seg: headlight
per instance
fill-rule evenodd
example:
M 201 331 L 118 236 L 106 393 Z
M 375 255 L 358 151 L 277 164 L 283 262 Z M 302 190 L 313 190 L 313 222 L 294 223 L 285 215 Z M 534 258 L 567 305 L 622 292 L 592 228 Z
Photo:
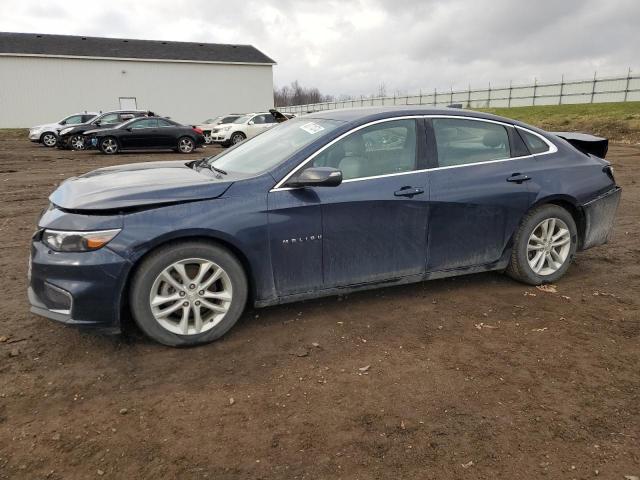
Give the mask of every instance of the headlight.
M 227 131 L 231 129 L 231 126 L 227 126 L 225 127 L 221 127 L 217 130 L 222 131 Z
M 60 132 L 61 135 L 64 135 L 72 131 L 74 127 L 69 127 L 62 129 Z
M 116 236 L 120 231 L 120 229 L 111 229 L 113 230 L 89 231 L 91 232 L 81 231 L 70 231 L 44 230 L 42 236 L 43 242 L 52 249 L 57 251 L 72 252 L 82 252 L 96 250 L 104 246 Z

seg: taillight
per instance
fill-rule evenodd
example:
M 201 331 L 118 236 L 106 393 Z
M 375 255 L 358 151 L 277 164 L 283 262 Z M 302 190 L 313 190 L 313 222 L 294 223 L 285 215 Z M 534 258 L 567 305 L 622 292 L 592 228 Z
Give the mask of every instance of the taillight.
M 198 134 L 203 134 L 203 130 L 199 128 L 195 127 L 193 127 L 193 130 Z

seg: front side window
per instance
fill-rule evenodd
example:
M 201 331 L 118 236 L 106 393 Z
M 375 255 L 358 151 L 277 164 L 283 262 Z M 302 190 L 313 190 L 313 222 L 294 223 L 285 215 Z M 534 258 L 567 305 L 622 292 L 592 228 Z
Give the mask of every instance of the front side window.
M 416 127 L 415 120 L 407 119 L 379 123 L 356 131 L 338 141 L 324 151 L 313 160 L 313 166 L 323 166 L 336 168 L 342 171 L 344 180 L 406 172 L 416 170 Z
M 508 132 L 506 128 L 499 124 L 474 120 L 462 119 L 436 118 L 432 120 L 436 141 L 439 166 L 441 167 L 462 165 L 510 158 L 511 154 L 510 149 Z
M 83 115 L 74 115 L 67 118 L 61 122 L 62 124 L 69 125 L 75 125 L 83 123 Z
M 251 139 L 240 144 L 209 160 L 215 167 L 224 171 L 252 175 L 269 170 L 278 164 L 284 161 L 303 148 L 339 127 L 343 122 L 335 120 L 306 118 L 289 121 L 269 129 Z
M 228 116 L 226 117 L 225 117 L 219 122 L 220 124 L 233 123 L 240 117 L 236 116 Z M 240 123 L 239 121 L 238 123 Z
M 83 123 L 88 122 L 94 118 L 95 118 L 96 115 L 93 115 L 90 114 L 86 115 L 82 115 L 82 119 L 80 123 Z
M 549 150 L 548 144 L 538 136 L 526 131 L 518 129 L 528 149 L 531 154 L 538 154 L 543 153 Z

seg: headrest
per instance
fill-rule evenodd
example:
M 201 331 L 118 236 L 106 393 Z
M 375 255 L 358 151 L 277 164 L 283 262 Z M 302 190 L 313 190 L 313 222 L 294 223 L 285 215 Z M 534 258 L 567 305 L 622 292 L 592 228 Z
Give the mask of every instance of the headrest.
M 483 138 L 483 144 L 488 147 L 495 148 L 503 145 L 504 141 L 504 137 L 500 133 L 493 131 L 486 133 Z

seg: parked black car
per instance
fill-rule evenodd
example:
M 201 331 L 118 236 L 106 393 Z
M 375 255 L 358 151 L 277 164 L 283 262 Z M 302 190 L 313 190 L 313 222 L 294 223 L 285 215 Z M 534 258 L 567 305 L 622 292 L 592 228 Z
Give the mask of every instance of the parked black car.
M 121 124 L 114 128 L 90 130 L 85 132 L 85 142 L 98 148 L 104 154 L 115 154 L 122 150 L 139 149 L 171 149 L 184 153 L 190 153 L 205 143 L 203 131 L 196 127 L 183 125 L 167 118 L 155 117 L 136 118 Z
M 153 114 L 152 112 L 140 110 L 119 110 L 102 113 L 89 122 L 60 129 L 58 132 L 58 148 L 80 150 L 87 148 L 84 135 L 86 131 L 104 128 L 110 128 L 136 117 L 145 117 Z

